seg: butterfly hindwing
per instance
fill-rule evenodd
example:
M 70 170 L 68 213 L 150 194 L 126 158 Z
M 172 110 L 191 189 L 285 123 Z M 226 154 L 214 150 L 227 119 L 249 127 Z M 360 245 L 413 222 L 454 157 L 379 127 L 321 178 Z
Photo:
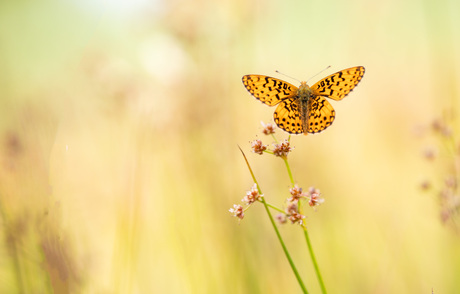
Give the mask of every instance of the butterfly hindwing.
M 308 106 L 308 118 L 307 122 L 308 128 L 308 133 L 317 133 L 322 131 L 331 125 L 335 118 L 335 111 L 330 103 L 324 98 L 320 96 L 314 96 L 309 99 Z
M 281 102 L 277 107 L 274 113 L 274 120 L 277 125 L 282 129 L 289 133 L 294 134 L 300 134 L 304 132 L 302 126 L 302 117 L 301 119 L 299 100 L 294 98 L 289 98 L 291 99 L 286 99 Z

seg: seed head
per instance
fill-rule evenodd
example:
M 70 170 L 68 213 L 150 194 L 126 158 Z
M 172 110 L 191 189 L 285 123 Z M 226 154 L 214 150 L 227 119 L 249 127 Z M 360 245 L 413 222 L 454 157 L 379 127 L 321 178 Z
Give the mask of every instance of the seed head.
M 297 202 L 291 202 L 293 203 L 289 203 L 286 209 L 286 214 L 291 223 L 295 223 L 297 222 L 302 223 L 302 220 L 306 217 L 298 212 L 298 206 Z
M 291 202 L 297 201 L 301 198 L 303 197 L 307 197 L 308 196 L 305 192 L 304 194 L 303 191 L 301 187 L 300 187 L 296 184 L 294 187 L 289 190 L 292 196 L 291 198 L 288 198 L 288 201 Z
M 294 213 L 289 216 L 289 220 L 293 223 L 300 222 L 298 223 L 302 223 L 302 221 L 305 217 L 306 216 L 299 214 L 301 213 Z
M 257 154 L 262 155 L 265 150 L 267 149 L 267 145 L 263 145 L 261 140 L 257 140 L 259 139 L 255 140 L 251 143 L 252 151 Z
M 310 187 L 309 190 L 309 198 L 310 196 L 309 205 L 312 207 L 318 206 L 323 203 L 325 202 L 324 198 L 321 198 L 321 195 L 319 189 L 315 189 L 314 187 Z
M 298 211 L 298 206 L 297 202 L 293 202 L 289 203 L 285 210 L 288 215 L 290 215 L 294 213 L 297 213 Z
M 257 188 L 257 184 L 254 184 L 250 190 L 248 192 L 247 190 L 246 196 L 241 200 L 244 202 L 249 205 L 250 204 L 254 203 L 254 202 L 259 200 L 263 195 L 260 195 L 258 190 Z
M 263 127 L 263 131 L 262 132 L 266 135 L 274 134 L 275 132 L 275 128 L 274 124 L 270 123 L 264 124 L 266 123 L 262 122 L 261 123 Z
M 234 204 L 233 208 L 231 208 L 230 207 L 229 212 L 233 214 L 233 216 L 239 218 L 240 220 L 244 218 L 244 211 L 242 206 L 240 205 Z
M 281 142 L 282 143 L 276 144 L 274 144 L 274 149 L 273 151 L 274 155 L 279 157 L 286 158 L 289 153 L 290 152 L 291 152 L 293 148 L 291 147 L 290 146 L 290 142 L 286 139 Z

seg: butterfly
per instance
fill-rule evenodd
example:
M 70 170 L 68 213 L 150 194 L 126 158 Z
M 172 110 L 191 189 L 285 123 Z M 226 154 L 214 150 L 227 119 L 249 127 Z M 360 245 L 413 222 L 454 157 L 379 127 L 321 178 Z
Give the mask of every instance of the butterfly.
M 267 76 L 261 75 L 245 75 L 242 79 L 244 85 L 249 92 L 256 98 L 265 104 L 272 106 L 278 105 L 274 113 L 274 120 L 278 127 L 291 134 L 304 134 L 321 132 L 331 125 L 335 118 L 335 111 L 331 105 L 324 97 L 339 101 L 348 95 L 361 80 L 365 72 L 365 68 L 361 66 L 357 66 L 340 71 L 326 77 L 309 87 L 306 82 L 302 82 L 298 88 L 291 84 L 282 80 Z

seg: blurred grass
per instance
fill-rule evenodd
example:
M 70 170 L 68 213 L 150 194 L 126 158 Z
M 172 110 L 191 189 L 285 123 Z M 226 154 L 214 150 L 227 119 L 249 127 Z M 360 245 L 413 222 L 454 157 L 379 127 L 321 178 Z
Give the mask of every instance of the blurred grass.
M 307 218 L 310 235 L 329 293 L 436 293 L 455 293 L 459 286 L 455 272 L 460 272 L 459 236 L 440 222 L 436 194 L 421 193 L 417 184 L 428 175 L 442 176 L 443 171 L 433 170 L 420 158 L 424 143 L 413 135 L 414 126 L 428 123 L 447 109 L 458 109 L 459 47 L 459 4 L 446 1 L 369 2 L 365 1 L 220 1 L 132 2 L 139 6 L 122 6 L 123 2 L 99 2 L 17 1 L 2 2 L 0 12 L 0 163 L 0 200 L 2 235 L 0 251 L 0 293 L 300 293 L 262 207 L 253 206 L 239 226 L 226 210 L 239 201 L 252 182 L 236 144 L 243 147 L 269 201 L 281 205 L 290 183 L 281 161 L 248 153 L 249 141 L 260 135 L 260 120 L 270 121 L 273 110 L 254 100 L 244 89 L 240 80 L 245 73 L 274 74 L 274 69 L 304 80 L 330 64 L 333 71 L 356 65 L 366 66 L 366 76 L 350 97 L 333 105 L 338 115 L 333 126 L 319 135 L 292 137 L 295 150 L 289 157 L 296 181 L 305 188 L 311 185 L 320 188 L 327 202 Z M 319 292 L 301 233 L 295 225 L 280 228 L 311 293 Z

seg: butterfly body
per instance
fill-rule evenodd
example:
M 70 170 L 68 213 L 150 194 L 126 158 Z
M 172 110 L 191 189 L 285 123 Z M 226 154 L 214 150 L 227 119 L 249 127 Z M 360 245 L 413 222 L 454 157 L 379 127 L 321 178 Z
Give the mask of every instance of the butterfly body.
M 282 129 L 291 134 L 312 133 L 317 133 L 322 131 L 331 125 L 335 118 L 335 111 L 328 101 L 324 97 L 336 100 L 341 100 L 358 84 L 364 74 L 364 67 L 360 66 L 340 71 L 321 80 L 310 87 L 305 82 L 301 82 L 301 84 L 298 88 L 291 84 L 275 78 L 261 75 L 247 75 L 243 76 L 243 83 L 246 88 L 253 96 L 269 106 L 273 106 L 278 105 L 274 113 L 274 119 L 276 124 Z
M 302 129 L 304 130 L 308 129 L 308 123 L 309 109 L 308 105 L 311 98 L 312 100 L 313 93 L 311 89 L 306 83 L 307 82 L 301 82 L 301 85 L 297 91 L 297 96 L 295 99 L 299 102 L 300 108 L 300 116 L 302 125 Z

